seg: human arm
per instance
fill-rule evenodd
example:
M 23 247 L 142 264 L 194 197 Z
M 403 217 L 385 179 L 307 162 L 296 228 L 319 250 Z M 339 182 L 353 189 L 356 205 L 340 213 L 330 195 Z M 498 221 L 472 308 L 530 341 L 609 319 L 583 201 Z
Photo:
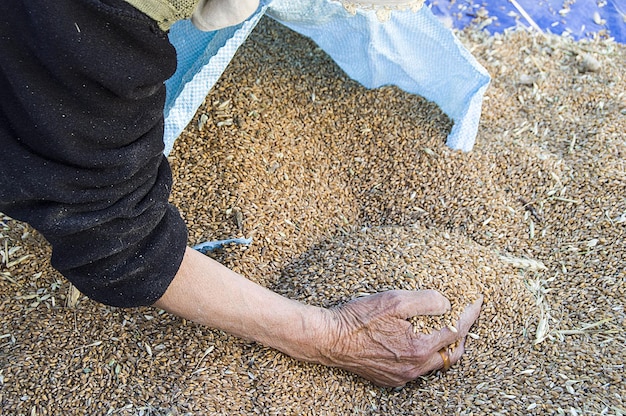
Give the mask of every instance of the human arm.
M 358 299 L 333 309 L 325 309 L 303 304 L 281 296 L 245 278 L 208 257 L 188 248 L 179 271 L 163 296 L 154 305 L 191 321 L 275 348 L 297 359 L 346 369 L 382 386 L 400 386 L 421 375 L 441 367 L 443 363 L 438 351 L 458 340 L 463 340 L 479 313 L 481 300 L 468 308 L 457 325 L 458 333 L 445 329 L 429 335 L 413 333 L 412 325 L 405 319 L 415 315 L 445 313 L 451 305 L 443 296 L 433 291 L 389 291 Z M 463 342 L 451 355 L 451 363 L 457 362 L 463 352 Z
M 159 32 L 153 21 L 122 0 L 109 0 L 101 2 L 79 2 L 68 0 L 41 3 L 7 0 L 0 3 L 0 148 L 0 212 L 28 223 L 42 234 L 52 247 L 51 264 L 85 295 L 98 302 L 119 307 L 150 305 L 161 296 L 178 270 L 187 242 L 186 226 L 176 209 L 168 203 L 172 182 L 171 170 L 163 154 L 163 110 L 166 94 L 164 83 L 176 69 L 176 53 L 165 33 Z
M 333 310 L 316 308 L 288 300 L 243 278 L 204 256 L 187 249 L 185 224 L 172 206 L 167 203 L 172 177 L 162 153 L 164 82 L 175 69 L 176 55 L 164 34 L 124 2 L 111 0 L 94 8 L 91 4 L 60 1 L 38 4 L 9 0 L 1 4 L 0 46 L 0 87 L 4 94 L 0 110 L 0 210 L 37 228 L 53 246 L 52 264 L 82 292 L 98 302 L 120 307 L 140 306 L 154 303 L 179 315 L 276 348 L 299 359 L 347 368 L 381 384 L 396 385 L 441 366 L 436 350 L 458 338 L 451 334 L 435 343 L 433 336 L 413 336 L 403 315 L 446 310 L 447 304 L 428 292 L 399 295 L 394 292 L 364 298 Z M 410 297 L 411 310 L 394 317 L 389 311 L 399 298 Z M 361 367 L 360 359 L 369 364 Z M 377 347 L 372 338 L 380 341 Z

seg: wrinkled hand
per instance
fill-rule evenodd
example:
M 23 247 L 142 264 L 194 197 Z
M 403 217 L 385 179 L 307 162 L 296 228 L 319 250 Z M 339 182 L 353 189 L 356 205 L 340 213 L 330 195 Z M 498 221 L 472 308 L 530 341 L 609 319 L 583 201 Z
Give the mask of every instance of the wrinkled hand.
M 328 311 L 326 338 L 322 343 L 326 348 L 320 350 L 323 356 L 322 363 L 331 366 L 339 367 L 357 374 L 381 386 L 398 387 L 422 375 L 443 367 L 443 360 L 438 351 L 460 340 L 460 344 L 450 355 L 450 364 L 457 363 L 464 351 L 464 342 L 469 329 L 477 318 L 482 304 L 482 298 L 466 308 L 456 326 L 457 334 L 446 328 L 431 334 L 414 333 L 412 324 L 406 319 L 418 315 L 436 315 L 446 313 L 450 308 L 450 302 L 438 292 L 431 290 L 412 291 L 394 290 L 360 298 Z

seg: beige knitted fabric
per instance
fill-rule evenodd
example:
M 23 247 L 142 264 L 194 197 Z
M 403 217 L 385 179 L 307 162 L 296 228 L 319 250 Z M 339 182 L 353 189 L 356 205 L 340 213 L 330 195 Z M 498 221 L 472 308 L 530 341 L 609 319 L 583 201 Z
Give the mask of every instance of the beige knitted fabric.
M 124 0 L 156 21 L 160 28 L 165 31 L 169 30 L 172 24 L 179 20 L 190 18 L 194 11 L 199 0 Z

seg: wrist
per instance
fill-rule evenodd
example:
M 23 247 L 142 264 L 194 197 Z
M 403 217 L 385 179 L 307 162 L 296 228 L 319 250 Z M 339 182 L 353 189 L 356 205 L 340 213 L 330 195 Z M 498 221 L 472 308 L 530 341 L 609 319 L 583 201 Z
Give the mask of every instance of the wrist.
M 288 330 L 289 334 L 285 337 L 279 337 L 287 341 L 281 345 L 270 345 L 277 349 L 294 358 L 303 361 L 324 364 L 327 350 L 332 338 L 332 319 L 330 310 L 319 307 L 301 304 L 296 318 L 293 319 Z

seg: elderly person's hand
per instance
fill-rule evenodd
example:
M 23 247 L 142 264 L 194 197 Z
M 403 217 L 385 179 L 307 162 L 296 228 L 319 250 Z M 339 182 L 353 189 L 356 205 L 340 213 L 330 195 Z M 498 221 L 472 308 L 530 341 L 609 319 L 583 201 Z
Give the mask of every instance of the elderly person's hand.
M 343 368 L 383 386 L 401 386 L 420 375 L 444 366 L 447 352 L 438 352 L 459 340 L 459 345 L 449 357 L 449 365 L 457 361 L 463 352 L 463 342 L 469 329 L 479 314 L 482 299 L 467 308 L 456 325 L 457 334 L 446 328 L 429 335 L 414 333 L 412 325 L 407 319 L 412 316 L 445 313 L 451 308 L 448 300 L 436 291 L 429 290 L 413 291 L 388 291 L 357 299 L 336 308 L 326 309 L 304 304 L 284 297 L 245 278 L 208 257 L 188 248 L 180 270 L 164 295 L 155 305 L 187 319 L 275 348 L 297 359 Z
M 396 387 L 401 386 L 421 375 L 454 363 L 459 360 L 464 351 L 464 342 L 469 329 L 477 318 L 482 304 L 482 298 L 466 308 L 456 326 L 456 333 L 447 328 L 428 334 L 414 333 L 412 324 L 406 319 L 418 315 L 436 315 L 446 313 L 450 308 L 450 302 L 438 292 L 430 290 L 412 291 L 395 290 L 359 298 L 337 308 L 329 310 L 327 337 L 322 344 L 327 346 L 319 352 L 324 356 L 320 361 L 327 365 L 339 367 L 355 373 L 379 385 Z M 459 346 L 448 356 L 447 347 L 459 340 Z M 449 359 L 449 363 L 444 363 L 444 357 Z

